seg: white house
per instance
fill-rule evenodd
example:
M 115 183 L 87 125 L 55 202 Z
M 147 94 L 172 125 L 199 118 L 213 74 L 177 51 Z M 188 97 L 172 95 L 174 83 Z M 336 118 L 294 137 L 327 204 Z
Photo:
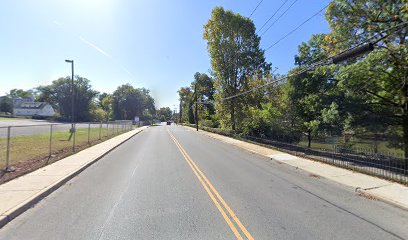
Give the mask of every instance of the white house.
M 25 102 L 20 102 L 16 101 L 13 107 L 13 114 L 16 116 L 37 116 L 48 117 L 52 116 L 56 113 L 55 112 L 53 108 L 49 103 L 43 102 L 35 102 L 31 101 Z

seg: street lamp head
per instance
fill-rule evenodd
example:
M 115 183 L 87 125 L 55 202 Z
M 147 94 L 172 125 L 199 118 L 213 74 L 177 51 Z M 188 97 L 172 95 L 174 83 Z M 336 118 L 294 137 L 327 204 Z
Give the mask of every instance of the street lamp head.
M 73 60 L 65 60 L 65 62 L 69 63 L 73 63 Z

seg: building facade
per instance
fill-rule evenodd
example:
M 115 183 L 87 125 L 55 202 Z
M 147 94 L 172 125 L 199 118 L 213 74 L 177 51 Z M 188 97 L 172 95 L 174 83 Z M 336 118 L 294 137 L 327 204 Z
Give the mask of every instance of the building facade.
M 49 117 L 54 116 L 55 112 L 53 108 L 49 103 L 43 102 L 34 102 L 33 100 L 23 99 L 13 99 L 13 115 L 18 116 L 32 116 Z

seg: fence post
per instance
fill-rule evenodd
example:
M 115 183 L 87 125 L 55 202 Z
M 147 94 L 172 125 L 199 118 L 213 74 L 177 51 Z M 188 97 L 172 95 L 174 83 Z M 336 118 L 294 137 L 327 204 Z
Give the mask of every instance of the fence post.
M 100 122 L 99 129 L 99 140 L 101 140 L 101 132 L 102 126 L 102 122 Z
M 75 148 L 76 134 L 76 125 L 74 122 L 73 127 L 73 142 L 72 151 L 75 152 Z
M 50 125 L 50 134 L 49 149 L 49 156 L 47 157 L 51 158 L 52 146 L 52 139 L 53 129 L 53 125 Z
M 106 125 L 107 127 L 107 135 L 105 136 L 109 137 L 109 123 L 108 121 Z
M 10 144 L 11 138 L 10 140 L 11 130 L 11 126 L 8 126 L 7 129 L 7 141 L 6 158 L 6 166 L 5 171 L 8 172 L 13 172 L 15 170 L 14 168 L 10 166 Z
M 88 123 L 88 146 L 90 143 L 90 123 Z

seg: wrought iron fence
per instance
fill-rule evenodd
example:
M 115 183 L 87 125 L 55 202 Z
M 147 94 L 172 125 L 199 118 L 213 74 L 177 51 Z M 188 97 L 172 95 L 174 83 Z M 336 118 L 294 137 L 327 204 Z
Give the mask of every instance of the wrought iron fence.
M 376 152 L 371 149 L 365 148 L 348 148 L 341 145 L 333 145 L 333 149 L 313 149 L 283 142 L 250 136 L 245 136 L 246 139 L 259 143 L 299 156 L 331 164 L 356 171 L 361 172 L 407 184 L 408 182 L 408 172 L 406 159 L 401 155 L 390 153 L 386 153 Z
M 133 129 L 132 121 L 125 121 L 99 122 L 73 123 L 75 124 L 61 123 L 56 123 L 32 125 L 14 126 L 0 127 L 0 168 L 6 171 L 14 171 L 13 165 L 22 164 L 26 161 L 36 159 L 45 159 L 46 163 L 51 159 L 57 155 L 66 155 L 93 144 L 107 139 L 127 131 Z

